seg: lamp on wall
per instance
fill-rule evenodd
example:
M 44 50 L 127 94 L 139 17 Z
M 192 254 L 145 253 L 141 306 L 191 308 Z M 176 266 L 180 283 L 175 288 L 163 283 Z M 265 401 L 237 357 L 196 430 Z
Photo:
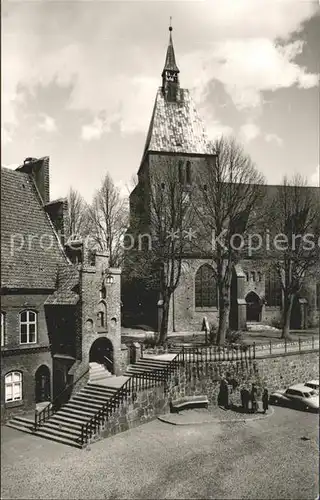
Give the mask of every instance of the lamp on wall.
M 107 274 L 106 279 L 106 284 L 108 285 L 112 285 L 114 282 L 114 278 L 111 274 Z

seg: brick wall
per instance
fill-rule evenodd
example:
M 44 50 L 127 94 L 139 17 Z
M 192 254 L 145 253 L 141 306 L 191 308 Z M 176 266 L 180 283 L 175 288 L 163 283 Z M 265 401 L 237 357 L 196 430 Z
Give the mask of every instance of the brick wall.
M 135 393 L 109 418 L 96 440 L 136 427 L 170 411 L 170 401 L 189 395 L 207 395 L 211 405 L 217 405 L 221 377 L 227 375 L 237 381 L 240 388 L 243 383 L 250 388 L 252 383 L 256 383 L 259 393 L 267 386 L 269 393 L 296 383 L 319 378 L 319 352 L 308 353 L 270 357 L 257 360 L 232 362 L 212 363 L 203 370 L 199 370 L 195 367 L 190 369 L 181 368 L 177 376 L 172 376 L 165 390 L 163 386 Z M 230 395 L 231 400 L 237 404 L 240 400 L 239 388 Z
M 1 419 L 4 420 L 8 418 L 13 414 L 29 411 L 35 407 L 35 374 L 37 370 L 41 365 L 45 365 L 49 368 L 52 382 L 52 360 L 50 351 L 48 333 L 44 307 L 44 303 L 49 294 L 26 294 L 16 293 L 16 294 L 1 295 L 1 311 L 5 313 L 5 344 L 1 349 Z M 37 312 L 37 344 L 20 344 L 19 313 L 26 309 L 30 309 Z M 5 403 L 5 375 L 11 371 L 19 371 L 22 373 L 23 401 Z

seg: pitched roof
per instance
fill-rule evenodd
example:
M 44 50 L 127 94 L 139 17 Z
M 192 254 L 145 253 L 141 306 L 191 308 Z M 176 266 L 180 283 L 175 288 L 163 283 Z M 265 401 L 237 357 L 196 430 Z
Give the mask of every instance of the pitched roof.
M 28 174 L 1 167 L 1 286 L 6 288 L 45 289 L 54 289 L 56 284 L 57 272 L 58 265 L 68 262 L 52 224 L 42 205 L 39 195 L 31 178 Z
M 58 273 L 57 286 L 57 290 L 51 295 L 47 299 L 45 303 L 47 305 L 76 305 L 79 300 L 79 284 L 80 280 L 79 271 L 76 265 L 66 265 L 59 268 Z
M 203 123 L 197 112 L 195 105 L 187 89 L 180 89 L 180 99 L 176 102 L 170 102 L 165 100 L 161 88 L 159 88 L 157 94 L 147 137 L 144 153 L 148 152 L 160 152 L 196 154 L 213 154 L 213 146 L 206 134 Z

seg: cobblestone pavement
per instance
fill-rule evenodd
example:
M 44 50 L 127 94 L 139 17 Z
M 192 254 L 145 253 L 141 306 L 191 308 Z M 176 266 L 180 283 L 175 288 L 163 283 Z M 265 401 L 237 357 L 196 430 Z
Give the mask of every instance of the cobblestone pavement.
M 181 411 L 178 413 L 172 413 L 159 417 L 159 420 L 166 423 L 174 425 L 198 425 L 206 423 L 212 423 L 245 422 L 245 421 L 262 419 L 271 416 L 274 412 L 273 408 L 269 407 L 269 411 L 265 414 L 261 411 L 254 414 L 248 413 L 243 413 L 239 410 L 234 410 L 230 409 L 228 410 L 218 407 L 208 408 L 210 409 L 190 409 Z M 260 402 L 260 407 L 262 406 Z
M 1 498 L 6 499 L 155 499 L 159 498 L 170 499 L 267 499 L 314 500 L 318 493 L 318 415 L 277 407 L 272 417 L 254 421 L 219 424 L 215 423 L 193 426 L 176 426 L 163 423 L 157 420 L 92 445 L 88 449 L 77 450 L 5 427 L 2 428 L 2 466 Z

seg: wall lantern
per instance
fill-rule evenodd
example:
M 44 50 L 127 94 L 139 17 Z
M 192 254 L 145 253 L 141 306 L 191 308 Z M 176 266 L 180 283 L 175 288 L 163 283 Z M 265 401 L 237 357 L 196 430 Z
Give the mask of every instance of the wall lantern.
M 114 282 L 114 277 L 110 274 L 109 273 L 106 277 L 106 284 L 109 285 L 113 284 Z

